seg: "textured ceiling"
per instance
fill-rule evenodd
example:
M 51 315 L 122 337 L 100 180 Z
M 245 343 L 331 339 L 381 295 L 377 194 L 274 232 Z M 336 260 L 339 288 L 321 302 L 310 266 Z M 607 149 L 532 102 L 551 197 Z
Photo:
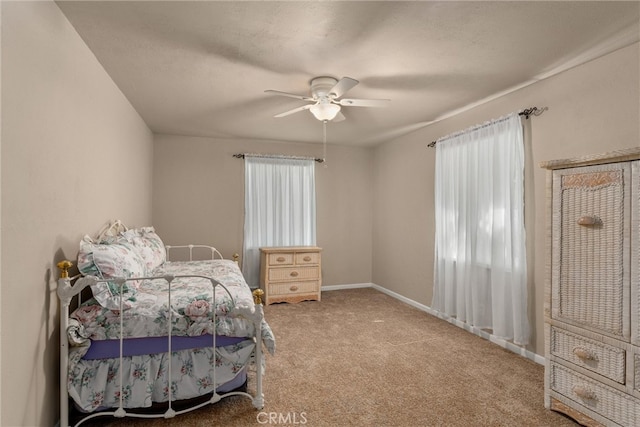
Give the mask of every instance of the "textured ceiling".
M 272 116 L 303 105 L 307 102 L 263 92 L 268 88 L 308 96 L 310 79 L 317 76 L 351 77 L 361 82 L 347 93 L 347 98 L 382 98 L 392 100 L 386 108 L 342 107 L 345 121 L 327 124 L 328 142 L 363 146 L 377 144 L 416 129 L 483 100 L 638 41 L 640 3 L 606 1 L 420 2 L 340 2 L 100 1 L 56 1 L 60 8 L 153 132 L 196 136 L 310 142 L 322 142 L 322 125 L 308 110 L 277 119 Z

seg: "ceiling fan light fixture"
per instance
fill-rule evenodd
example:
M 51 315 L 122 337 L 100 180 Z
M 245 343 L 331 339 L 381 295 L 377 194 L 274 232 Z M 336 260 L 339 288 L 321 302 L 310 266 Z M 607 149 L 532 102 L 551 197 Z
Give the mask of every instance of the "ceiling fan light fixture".
M 347 99 L 342 97 L 345 93 L 358 84 L 358 81 L 349 77 L 344 77 L 338 80 L 332 77 L 317 77 L 311 80 L 311 87 L 310 96 L 301 95 L 274 90 L 266 90 L 265 92 L 273 93 L 280 95 L 294 98 L 314 103 L 304 105 L 273 116 L 278 118 L 287 116 L 291 114 L 306 110 L 310 110 L 316 119 L 324 122 L 332 120 L 341 121 L 346 118 L 341 113 L 341 106 L 352 107 L 378 107 L 387 106 L 389 99 Z
M 339 105 L 331 103 L 320 102 L 311 106 L 310 109 L 311 113 L 315 116 L 315 118 L 321 121 L 328 121 L 334 119 L 340 110 L 341 108 Z

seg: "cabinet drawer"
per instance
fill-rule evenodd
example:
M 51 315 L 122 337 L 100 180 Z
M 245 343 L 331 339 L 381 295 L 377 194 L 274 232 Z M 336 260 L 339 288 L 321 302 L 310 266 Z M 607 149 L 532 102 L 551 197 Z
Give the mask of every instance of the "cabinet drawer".
M 268 274 L 270 281 L 291 281 L 319 279 L 319 266 L 309 266 L 307 267 L 295 267 L 273 268 L 269 269 Z
M 633 388 L 634 392 L 639 393 L 640 393 L 640 354 L 635 353 L 633 358 L 634 362 L 634 383 Z
M 294 253 L 272 253 L 268 255 L 268 265 L 294 265 Z
M 303 252 L 295 254 L 295 265 L 315 264 L 319 264 L 320 254 L 317 252 Z
M 574 402 L 595 412 L 623 426 L 636 426 L 640 421 L 640 402 L 626 394 L 564 367 L 550 362 L 550 385 L 551 389 Z
M 274 296 L 283 295 L 315 293 L 319 291 L 319 281 L 310 281 L 306 282 L 297 282 L 275 283 L 270 284 L 269 287 L 270 295 Z
M 551 327 L 550 346 L 551 354 L 606 377 L 621 384 L 625 384 L 625 366 L 626 352 L 622 349 L 604 344 L 569 332 Z

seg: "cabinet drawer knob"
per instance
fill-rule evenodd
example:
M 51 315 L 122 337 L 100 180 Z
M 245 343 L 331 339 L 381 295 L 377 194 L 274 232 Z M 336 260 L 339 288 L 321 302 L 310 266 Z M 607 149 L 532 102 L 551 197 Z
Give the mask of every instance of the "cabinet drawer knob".
M 313 259 L 309 256 L 306 256 L 302 259 L 306 262 L 308 262 L 312 260 Z
M 582 226 L 594 226 L 601 225 L 602 223 L 601 219 L 596 216 L 583 216 L 578 219 L 577 223 Z
M 597 396 L 595 392 L 588 387 L 584 385 L 577 385 L 572 388 L 572 389 L 575 394 L 579 397 L 583 399 L 592 400 L 597 400 Z
M 582 347 L 575 347 L 573 350 L 574 355 L 583 360 L 595 360 L 595 356 L 593 353 L 586 349 Z
M 290 274 L 291 277 L 297 277 L 299 273 L 296 271 L 292 271 Z
M 280 256 L 281 257 L 279 257 L 275 260 L 278 262 L 283 262 L 285 261 L 285 257 Z
M 294 285 L 290 287 L 290 291 L 294 292 L 298 290 L 298 286 L 297 286 Z

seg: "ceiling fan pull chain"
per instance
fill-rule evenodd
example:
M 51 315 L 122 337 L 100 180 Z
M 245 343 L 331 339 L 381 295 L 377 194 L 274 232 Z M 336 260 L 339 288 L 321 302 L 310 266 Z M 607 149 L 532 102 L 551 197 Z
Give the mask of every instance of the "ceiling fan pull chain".
M 324 120 L 323 123 L 323 167 L 326 168 L 327 168 L 326 157 L 326 141 L 327 137 L 326 136 L 326 132 L 327 120 Z

